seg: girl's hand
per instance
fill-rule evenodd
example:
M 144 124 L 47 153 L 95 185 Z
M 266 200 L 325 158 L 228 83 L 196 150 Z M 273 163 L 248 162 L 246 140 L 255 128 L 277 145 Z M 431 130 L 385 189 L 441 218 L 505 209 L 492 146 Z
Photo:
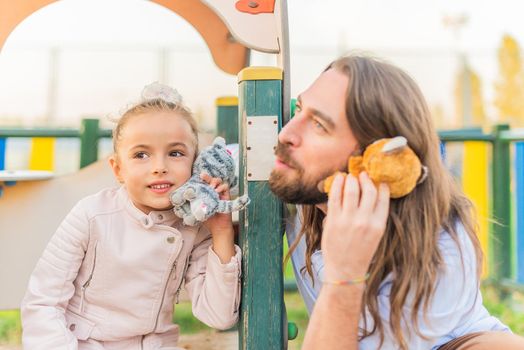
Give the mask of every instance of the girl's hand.
M 224 231 L 233 231 L 232 220 L 232 216 L 230 213 L 226 214 L 222 213 L 217 213 L 211 217 L 204 223 L 206 226 L 213 234 Z M 200 176 L 202 180 L 206 182 L 218 193 L 221 200 L 230 200 L 230 193 L 228 184 L 223 184 L 221 179 L 212 177 L 206 173 L 202 173 Z
M 389 187 L 383 183 L 377 189 L 366 173 L 361 173 L 358 179 L 349 173 L 345 178 L 338 174 L 333 182 L 328 199 L 328 209 L 322 236 L 321 245 L 325 264 L 324 271 L 325 279 L 329 281 L 348 280 L 362 277 L 366 275 L 372 258 L 385 231 L 389 210 Z
M 230 262 L 232 257 L 235 255 L 234 240 L 234 233 L 231 213 L 225 214 L 221 213 L 217 213 L 209 218 L 204 224 L 212 234 L 212 248 L 223 264 Z M 230 200 L 229 188 L 227 184 L 223 184 L 219 178 L 212 178 L 209 174 L 203 173 L 200 175 L 202 180 L 206 182 L 219 193 L 219 198 L 222 200 Z

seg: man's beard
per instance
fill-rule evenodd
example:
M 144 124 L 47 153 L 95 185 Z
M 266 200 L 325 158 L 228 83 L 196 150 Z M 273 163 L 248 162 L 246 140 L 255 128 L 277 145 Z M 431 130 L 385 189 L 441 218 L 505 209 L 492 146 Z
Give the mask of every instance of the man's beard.
M 269 184 L 271 191 L 283 201 L 288 203 L 297 204 L 308 204 L 313 205 L 323 203 L 327 201 L 327 195 L 319 191 L 317 187 L 318 183 L 325 178 L 333 173 L 331 171 L 322 176 L 317 179 L 306 179 L 304 175 L 304 169 L 290 158 L 289 154 L 285 145 L 278 143 L 275 153 L 284 163 L 294 169 L 296 174 L 288 179 L 285 175 L 275 169 L 271 173 L 269 180 Z

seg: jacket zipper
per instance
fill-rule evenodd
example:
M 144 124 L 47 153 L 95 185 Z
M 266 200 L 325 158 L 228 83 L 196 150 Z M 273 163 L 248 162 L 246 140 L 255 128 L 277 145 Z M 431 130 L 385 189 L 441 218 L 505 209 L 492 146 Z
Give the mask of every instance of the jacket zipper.
M 160 304 L 158 310 L 155 322 L 153 329 L 153 331 L 156 330 L 158 323 L 159 317 L 165 297 L 166 290 L 172 275 L 173 271 L 176 270 L 177 262 L 178 255 L 179 255 L 184 243 L 183 239 L 181 239 L 180 247 L 179 247 L 178 251 L 175 256 L 176 256 L 175 260 L 172 266 L 170 271 L 166 282 L 163 289 L 163 292 Z
M 86 290 L 89 285 L 91 280 L 92 280 L 93 275 L 96 264 L 97 250 L 97 246 L 98 242 L 95 243 L 94 252 L 93 265 L 88 278 L 86 282 L 82 285 L 81 290 L 80 310 L 83 315 L 84 311 L 84 304 L 85 294 Z
M 176 299 L 175 303 L 178 304 L 179 304 L 179 296 L 185 275 L 187 271 L 189 263 L 190 257 L 190 255 L 187 256 L 185 264 L 184 269 L 182 273 L 182 277 L 179 285 L 176 292 Z

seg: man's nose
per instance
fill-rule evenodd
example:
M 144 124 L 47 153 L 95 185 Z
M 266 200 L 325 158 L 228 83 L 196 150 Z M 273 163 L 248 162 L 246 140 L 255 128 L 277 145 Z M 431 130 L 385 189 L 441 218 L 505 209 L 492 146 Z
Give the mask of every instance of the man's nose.
M 289 145 L 297 147 L 300 143 L 300 122 L 298 118 L 294 117 L 282 128 L 279 134 L 278 138 L 280 143 Z

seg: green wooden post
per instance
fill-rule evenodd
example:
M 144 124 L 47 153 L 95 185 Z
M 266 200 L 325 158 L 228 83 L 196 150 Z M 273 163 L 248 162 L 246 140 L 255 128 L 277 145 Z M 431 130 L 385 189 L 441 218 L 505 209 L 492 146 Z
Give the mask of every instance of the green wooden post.
M 220 97 L 216 99 L 215 104 L 217 108 L 217 123 L 216 128 L 217 136 L 221 136 L 225 139 L 227 144 L 235 143 L 239 143 L 238 134 L 238 97 L 234 96 L 229 96 L 225 97 Z
M 511 201 L 510 176 L 510 144 L 507 140 L 503 140 L 499 137 L 501 132 L 509 129 L 509 125 L 496 125 L 494 131 L 494 137 L 492 153 L 492 199 L 492 216 L 496 222 L 491 224 L 492 228 L 490 238 L 490 258 L 491 264 L 489 272 L 493 278 L 499 281 L 503 279 L 508 279 L 512 277 L 512 256 L 513 252 L 512 248 L 510 224 L 511 224 L 511 210 L 510 205 Z
M 83 119 L 81 123 L 80 136 L 81 147 L 80 152 L 80 169 L 96 161 L 98 157 L 98 150 L 99 128 L 99 119 Z
M 291 119 L 294 115 L 296 110 L 296 105 L 297 99 L 293 98 L 292 98 L 290 102 L 290 117 Z
M 273 148 L 276 144 L 278 131 L 282 124 L 282 71 L 277 68 L 248 67 L 239 73 L 239 88 L 240 172 L 240 193 L 248 193 L 252 202 L 239 218 L 240 234 L 240 242 L 243 252 L 242 267 L 243 271 L 242 290 L 242 299 L 239 332 L 239 349 L 254 350 L 283 349 L 287 344 L 284 339 L 283 294 L 283 273 L 282 269 L 283 249 L 282 237 L 284 228 L 282 219 L 283 209 L 282 203 L 269 190 L 267 178 L 273 165 Z M 260 172 L 265 174 L 265 179 L 258 180 Z M 261 148 L 265 152 L 257 153 Z

